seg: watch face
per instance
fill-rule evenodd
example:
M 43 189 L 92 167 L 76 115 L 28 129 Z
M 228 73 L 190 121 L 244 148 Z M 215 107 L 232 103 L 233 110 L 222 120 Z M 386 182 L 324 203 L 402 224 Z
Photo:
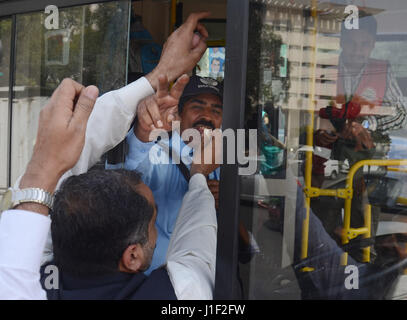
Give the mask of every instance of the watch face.
M 11 208 L 12 200 L 12 190 L 8 189 L 10 190 L 7 190 L 5 194 L 4 194 L 2 199 L 0 203 L 0 212 L 7 210 Z

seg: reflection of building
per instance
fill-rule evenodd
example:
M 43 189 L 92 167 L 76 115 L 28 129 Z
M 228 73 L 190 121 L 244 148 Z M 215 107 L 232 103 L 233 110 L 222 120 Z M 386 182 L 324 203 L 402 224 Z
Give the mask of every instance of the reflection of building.
M 337 86 L 337 75 L 340 51 L 340 37 L 341 22 L 344 17 L 345 5 L 336 5 L 326 2 L 318 5 L 318 17 L 316 22 L 311 15 L 304 14 L 304 10 L 310 9 L 309 1 L 295 1 L 296 6 L 286 4 L 269 7 L 265 17 L 265 23 L 272 26 L 274 33 L 281 38 L 283 43 L 287 46 L 287 59 L 290 65 L 290 86 L 287 93 L 288 100 L 284 108 L 304 110 L 310 108 L 310 98 L 313 94 L 316 110 L 325 107 L 336 96 Z M 383 11 L 379 9 L 364 8 L 369 12 L 374 13 Z
M 266 23 L 272 26 L 275 34 L 281 37 L 283 43 L 287 45 L 287 58 L 290 64 L 290 87 L 287 93 L 288 102 L 285 104 L 285 108 L 296 109 L 307 109 L 309 104 L 309 97 L 312 83 L 311 79 L 315 71 L 316 80 L 315 93 L 315 99 L 320 107 L 327 105 L 332 96 L 336 95 L 336 82 L 335 78 L 339 54 L 339 39 L 336 35 L 340 32 L 340 23 L 334 14 L 318 17 L 318 34 L 314 36 L 314 21 L 312 17 L 304 15 L 303 6 L 296 7 L 298 8 L 283 7 L 279 7 L 278 10 L 269 10 L 266 14 L 265 19 Z M 326 70 L 331 70 L 327 73 L 326 74 Z

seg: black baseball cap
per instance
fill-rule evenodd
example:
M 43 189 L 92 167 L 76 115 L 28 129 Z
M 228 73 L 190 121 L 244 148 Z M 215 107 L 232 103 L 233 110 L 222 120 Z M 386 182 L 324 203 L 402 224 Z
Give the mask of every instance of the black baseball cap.
M 178 109 L 180 114 L 182 111 L 182 109 L 185 103 L 193 97 L 202 94 L 213 94 L 219 97 L 222 102 L 223 98 L 223 83 L 215 79 L 208 77 L 201 77 L 196 75 L 192 75 L 190 79 L 184 90 L 179 102 Z

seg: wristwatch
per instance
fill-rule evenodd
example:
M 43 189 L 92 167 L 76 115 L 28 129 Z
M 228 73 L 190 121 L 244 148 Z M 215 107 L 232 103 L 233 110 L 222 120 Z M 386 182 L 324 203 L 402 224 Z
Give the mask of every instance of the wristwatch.
M 52 194 L 44 190 L 37 188 L 31 188 L 19 189 L 9 188 L 3 196 L 0 205 L 0 212 L 11 209 L 22 203 L 34 202 L 35 203 L 41 204 L 46 206 L 50 209 L 52 209 L 54 198 Z

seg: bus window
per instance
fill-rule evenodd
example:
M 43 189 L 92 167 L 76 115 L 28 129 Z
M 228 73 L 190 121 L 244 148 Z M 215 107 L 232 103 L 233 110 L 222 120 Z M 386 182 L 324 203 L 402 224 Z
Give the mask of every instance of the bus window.
M 85 85 L 94 84 L 98 86 L 101 94 L 124 86 L 126 82 L 126 72 L 127 50 L 129 7 L 129 1 L 114 1 L 59 9 L 59 26 L 57 30 L 47 29 L 44 23 L 47 15 L 44 11 L 16 15 L 16 33 L 15 56 L 16 66 L 15 70 L 14 99 L 12 108 L 11 161 L 11 186 L 15 183 L 16 179 L 23 171 L 31 155 L 31 151 L 35 141 L 39 112 L 54 90 L 65 77 L 71 78 Z
M 404 271 L 407 254 L 405 243 L 407 228 L 406 212 L 407 118 L 405 54 L 407 39 L 407 25 L 401 13 L 407 5 L 398 1 L 354 1 L 354 6 L 348 7 L 344 1 L 302 1 L 293 6 L 293 0 L 266 4 L 255 0 L 250 2 L 250 10 L 247 70 L 245 129 L 256 128 L 258 132 L 258 170 L 254 175 L 241 177 L 240 208 L 239 215 L 251 236 L 250 258 L 239 265 L 242 292 L 247 299 L 393 299 L 407 296 Z

